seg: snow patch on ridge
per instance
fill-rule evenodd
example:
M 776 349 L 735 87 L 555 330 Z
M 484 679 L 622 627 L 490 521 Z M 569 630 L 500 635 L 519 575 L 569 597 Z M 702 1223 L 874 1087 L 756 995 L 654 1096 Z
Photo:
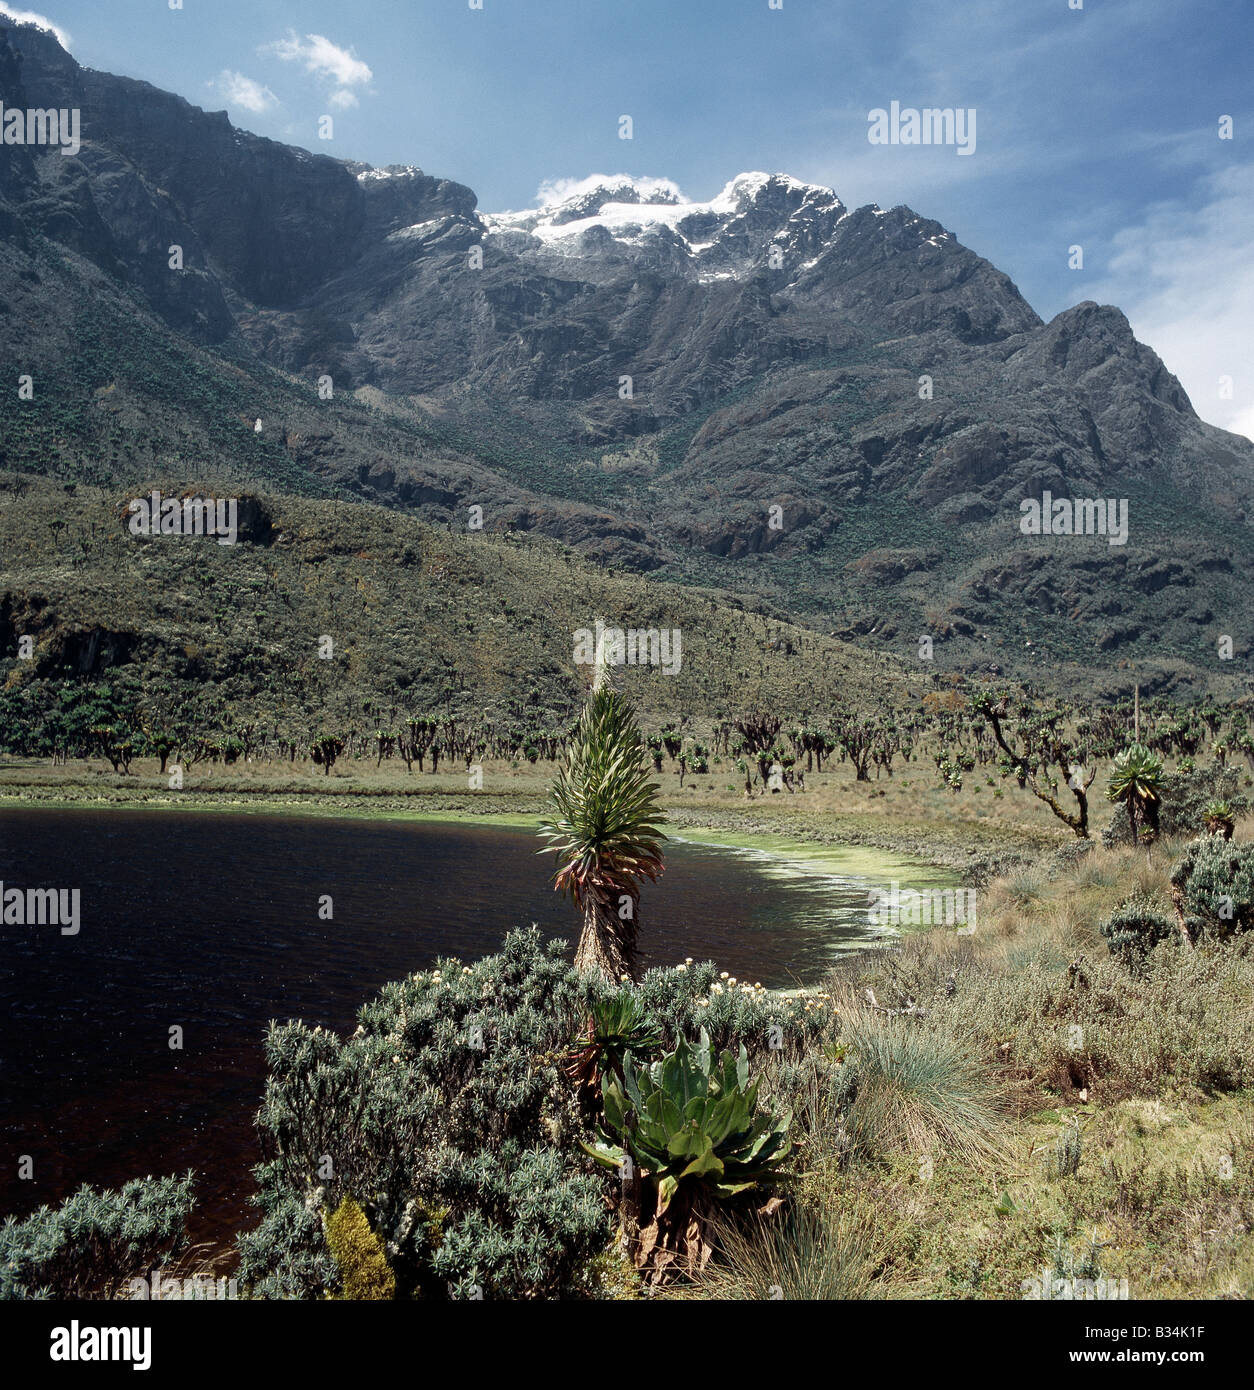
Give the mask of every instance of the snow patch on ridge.
M 541 184 L 535 209 L 484 214 L 483 221 L 491 232 L 526 231 L 546 244 L 582 234 L 594 226 L 606 227 L 617 239 L 632 242 L 663 226 L 673 230 L 687 218 L 703 215 L 730 219 L 748 210 L 772 182 L 803 193 L 803 202 L 830 207 L 842 207 L 833 190 L 783 176 L 756 171 L 738 175 L 708 202 L 689 201 L 673 181 L 661 178 L 595 174 L 582 179 L 554 179 Z M 713 240 L 687 243 L 694 255 L 713 246 Z
M 642 177 L 638 178 L 624 174 L 609 175 L 593 174 L 582 179 L 564 178 L 544 180 L 537 193 L 537 202 L 540 208 L 550 208 L 576 202 L 590 194 L 603 190 L 632 190 L 638 195 L 634 201 L 645 203 L 679 203 L 684 201 L 679 187 L 669 179 Z
M 383 168 L 376 168 L 372 167 L 359 171 L 356 175 L 359 182 L 370 182 L 401 178 L 416 177 L 422 175 L 422 170 L 416 166 L 408 165 L 390 165 Z
M 593 174 L 583 178 L 548 179 L 539 188 L 534 208 L 479 214 L 486 233 L 517 254 L 615 264 L 620 260 L 689 273 L 698 283 L 748 279 L 767 266 L 787 273 L 777 287 L 819 267 L 832 244 L 838 226 L 853 214 L 831 189 L 783 175 L 754 171 L 736 175 L 709 201 L 690 200 L 673 180 L 624 174 Z M 950 236 L 906 210 L 919 245 L 939 246 Z M 885 220 L 890 214 L 873 203 L 861 211 Z

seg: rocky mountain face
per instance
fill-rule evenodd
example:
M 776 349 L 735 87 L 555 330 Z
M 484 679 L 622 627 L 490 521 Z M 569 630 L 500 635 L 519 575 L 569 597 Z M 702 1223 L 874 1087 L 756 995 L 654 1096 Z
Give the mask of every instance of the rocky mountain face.
M 909 656 L 928 634 L 952 666 L 1039 670 L 1107 664 L 1152 683 L 1215 668 L 1216 635 L 1249 645 L 1254 444 L 1200 422 L 1179 383 L 1115 308 L 1083 302 L 1044 324 L 1006 276 L 934 222 L 904 207 L 848 209 L 832 191 L 777 174 L 740 174 L 708 203 L 692 203 L 664 179 L 591 178 L 525 212 L 483 214 L 471 189 L 408 166 L 375 169 L 263 140 L 150 85 L 81 68 L 48 34 L 0 21 L 0 79 L 6 107 L 79 107 L 83 130 L 79 153 L 6 146 L 0 182 L 0 313 L 31 323 L 73 284 L 94 284 L 130 327 L 252 393 L 283 429 L 270 475 L 464 524 L 466 506 L 482 505 L 486 529 L 542 531 L 610 565 L 762 596 L 819 627 Z M 1020 501 L 1052 496 L 1129 499 L 1129 538 L 1023 535 Z M 57 436 L 82 459 L 99 446 L 85 427 Z M 152 387 L 120 373 L 137 410 Z M 231 469 L 231 450 L 213 443 L 215 466 Z M 330 376 L 335 400 L 320 401 L 315 385 Z M 178 245 L 184 269 L 171 271 L 168 248 Z

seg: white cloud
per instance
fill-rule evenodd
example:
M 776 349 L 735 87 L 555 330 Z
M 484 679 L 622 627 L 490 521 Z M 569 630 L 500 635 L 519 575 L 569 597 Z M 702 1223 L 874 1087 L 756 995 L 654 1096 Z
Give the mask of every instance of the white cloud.
M 1159 203 L 1149 208 L 1143 221 L 1116 234 L 1108 272 L 1092 297 L 1116 304 L 1125 312 L 1139 339 L 1150 344 L 1184 386 L 1200 416 L 1213 424 L 1254 438 L 1254 347 L 1249 330 L 1254 317 L 1254 265 L 1248 250 L 1254 242 L 1254 164 L 1233 166 L 1202 180 L 1198 197 Z M 1221 398 L 1221 378 L 1232 378 L 1232 399 Z
M 367 88 L 373 77 L 372 69 L 352 51 L 338 46 L 322 35 L 306 34 L 303 38 L 291 30 L 285 39 L 261 48 L 259 52 L 276 56 L 283 61 L 301 63 L 308 74 L 330 82 L 333 88 L 329 99 L 332 106 L 340 110 L 349 109 L 359 104 L 353 87 Z
M 52 32 L 63 48 L 70 50 L 71 39 L 68 32 L 43 15 L 33 11 L 14 8 L 3 0 L 0 0 L 0 14 L 19 24 L 32 24 Z
M 270 89 L 241 73 L 230 70 L 224 70 L 213 85 L 231 109 L 242 109 L 254 114 L 262 114 L 278 105 L 278 99 Z

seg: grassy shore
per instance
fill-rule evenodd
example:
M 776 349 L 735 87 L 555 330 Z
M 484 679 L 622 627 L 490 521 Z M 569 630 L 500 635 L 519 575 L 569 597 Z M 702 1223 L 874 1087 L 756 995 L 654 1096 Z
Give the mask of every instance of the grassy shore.
M 1117 1298 L 1251 1298 L 1254 1281 L 1254 949 L 1240 941 L 1189 952 L 1170 941 L 1134 972 L 1111 959 L 1099 925 L 1130 893 L 1168 908 L 1170 867 L 1182 844 L 1163 842 L 1152 851 L 1096 848 L 1067 869 L 1020 871 L 993 881 L 981 895 L 980 931 L 965 939 L 939 928 L 905 938 L 899 950 L 845 959 L 824 986 L 841 1014 L 841 1041 L 854 1059 L 889 1059 L 862 1094 L 838 1143 L 821 1123 L 811 1124 L 805 1188 L 828 1220 L 823 1238 L 845 1252 L 848 1278 L 869 1298 L 1023 1298 L 1042 1277 L 1104 1280 Z M 761 1248 L 748 1253 L 739 1277 L 753 1280 Z M 908 1031 L 886 1010 L 913 1007 Z

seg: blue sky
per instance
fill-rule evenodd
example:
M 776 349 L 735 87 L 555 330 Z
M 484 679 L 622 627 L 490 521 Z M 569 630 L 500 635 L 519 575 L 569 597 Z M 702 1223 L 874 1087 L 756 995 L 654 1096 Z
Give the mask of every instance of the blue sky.
M 532 206 L 541 183 L 600 172 L 669 178 L 691 199 L 708 199 L 741 170 L 781 171 L 832 187 L 848 205 L 905 203 L 938 221 L 1009 274 L 1045 318 L 1085 298 L 1118 304 L 1184 383 L 1203 418 L 1254 436 L 1254 87 L 1250 74 L 1254 8 L 1244 0 L 1082 0 L 932 0 L 760 0 L 483 0 L 480 11 L 460 0 L 184 0 L 180 11 L 163 0 L 59 0 L 31 7 L 68 34 L 70 51 L 85 65 L 149 80 L 262 135 L 374 164 L 410 163 L 474 187 L 485 212 Z M 947 146 L 870 145 L 867 113 L 894 100 L 904 106 L 976 108 L 978 145 L 968 158 Z M 334 117 L 334 140 L 318 140 L 318 117 Z M 1084 269 L 1067 268 L 1072 244 L 1084 247 Z M 633 139 L 618 138 L 621 115 L 632 116 Z M 1218 138 L 1223 115 L 1232 116 L 1234 139 Z M 31 13 L 16 0 L 0 1 L 0 11 Z

